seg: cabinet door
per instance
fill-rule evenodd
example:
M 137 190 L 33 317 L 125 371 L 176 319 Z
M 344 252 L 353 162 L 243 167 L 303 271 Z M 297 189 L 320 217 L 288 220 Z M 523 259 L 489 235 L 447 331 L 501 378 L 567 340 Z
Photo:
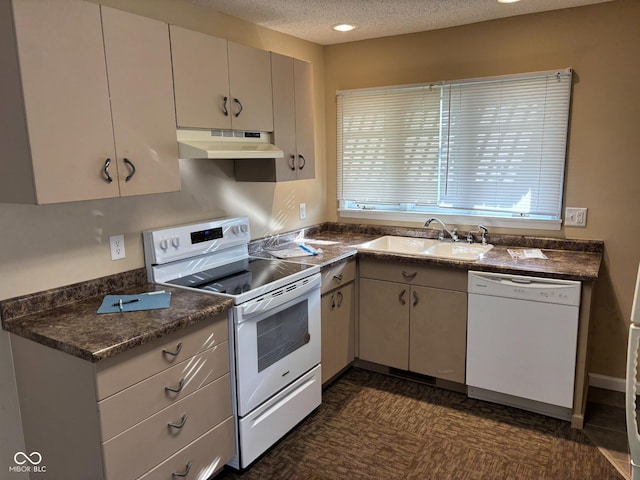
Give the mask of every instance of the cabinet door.
M 275 166 L 276 170 L 276 180 L 281 181 L 295 180 L 298 178 L 296 140 L 296 115 L 294 69 L 294 58 L 271 52 L 272 69 L 273 101 L 274 144 L 284 151 L 284 158 L 276 160 Z
M 303 60 L 295 59 L 294 64 L 295 92 L 295 107 L 297 152 L 298 158 L 297 157 L 298 179 L 310 179 L 315 177 L 315 152 L 314 129 L 313 89 L 312 68 L 312 64 Z
M 359 358 L 368 361 L 408 371 L 409 345 L 409 330 L 410 286 L 365 278 L 360 280 L 359 311 Z
M 464 383 L 465 379 L 467 294 L 463 292 L 413 286 L 411 294 L 410 334 L 410 345 L 409 370 L 414 372 L 460 383 Z
M 231 115 L 224 111 L 230 112 L 229 95 L 229 75 L 227 57 L 227 41 L 202 33 L 171 25 L 170 28 L 176 110 L 176 123 L 179 128 L 208 128 L 231 129 Z
M 271 62 L 269 52 L 227 41 L 228 45 L 228 55 L 230 92 L 229 107 L 233 130 L 240 130 L 273 131 L 273 102 L 271 76 Z
M 120 188 L 120 195 L 125 196 L 174 191 L 180 190 L 180 180 L 174 114 L 173 88 L 168 27 L 166 23 L 102 6 L 103 27 L 109 84 Z
M 101 173 L 106 160 L 111 159 L 112 176 L 116 178 L 115 155 L 99 5 L 81 1 L 57 0 L 21 0 L 13 3 L 17 44 L 33 174 L 37 203 L 41 204 L 114 197 L 119 195 L 117 182 L 107 183 Z
M 322 382 L 324 383 L 350 364 L 354 358 L 355 344 L 355 329 L 353 296 L 354 284 L 350 283 L 323 296 L 321 303 L 322 329 L 322 337 L 321 341 L 322 349 L 321 359 L 322 367 Z

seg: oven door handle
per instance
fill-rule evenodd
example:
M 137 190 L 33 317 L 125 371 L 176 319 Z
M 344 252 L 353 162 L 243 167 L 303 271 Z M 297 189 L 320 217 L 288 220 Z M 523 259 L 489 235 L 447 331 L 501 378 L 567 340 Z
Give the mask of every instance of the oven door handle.
M 293 289 L 291 284 L 244 303 L 236 307 L 241 313 L 242 321 L 248 320 L 266 311 L 270 311 L 284 304 L 294 301 L 300 301 L 303 296 L 308 296 L 310 292 L 320 289 L 321 275 L 318 273 L 310 277 L 308 282 L 304 284 L 298 283 L 297 287 Z

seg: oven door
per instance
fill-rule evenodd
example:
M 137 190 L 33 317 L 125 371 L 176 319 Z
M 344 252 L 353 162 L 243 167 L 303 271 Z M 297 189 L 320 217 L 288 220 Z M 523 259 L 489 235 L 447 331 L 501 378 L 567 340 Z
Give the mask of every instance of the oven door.
M 321 348 L 320 299 L 320 275 L 316 274 L 240 305 L 234 308 L 236 384 L 237 388 L 238 416 L 242 417 L 302 375 L 320 363 Z

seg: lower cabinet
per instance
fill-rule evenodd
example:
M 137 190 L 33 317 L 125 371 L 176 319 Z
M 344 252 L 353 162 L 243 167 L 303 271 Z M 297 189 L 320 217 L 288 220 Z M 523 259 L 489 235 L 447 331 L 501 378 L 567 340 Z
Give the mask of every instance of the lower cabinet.
M 466 271 L 458 271 L 441 267 L 427 267 L 417 264 L 379 261 L 364 259 L 360 265 L 359 304 L 359 359 L 399 369 L 406 370 L 464 384 L 465 378 L 467 297 L 466 290 Z
M 99 362 L 92 363 L 15 335 L 11 338 L 26 449 L 39 452 L 51 478 L 103 480 L 150 478 L 181 478 L 191 470 L 193 479 L 207 471 L 206 478 L 221 469 L 235 454 L 234 426 L 232 413 L 227 314 L 221 314 L 210 322 L 202 322 Z
M 355 259 L 325 268 L 322 272 L 321 323 L 321 346 L 322 380 L 323 384 L 330 380 L 354 361 L 355 353 L 355 337 L 356 333 L 355 324 Z

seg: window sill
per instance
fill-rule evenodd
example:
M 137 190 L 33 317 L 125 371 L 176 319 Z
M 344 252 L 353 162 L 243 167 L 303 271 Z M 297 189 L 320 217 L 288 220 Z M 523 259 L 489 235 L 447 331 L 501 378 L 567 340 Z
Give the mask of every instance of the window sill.
M 522 218 L 492 217 L 484 216 L 433 214 L 422 212 L 411 212 L 389 211 L 356 209 L 338 208 L 338 214 L 340 218 L 354 218 L 374 220 L 400 221 L 407 222 L 418 222 L 423 223 L 429 218 L 436 216 L 446 223 L 450 223 L 456 225 L 476 225 L 481 224 L 488 227 L 499 227 L 519 229 L 538 230 L 560 230 L 562 225 L 562 220 L 549 220 Z

